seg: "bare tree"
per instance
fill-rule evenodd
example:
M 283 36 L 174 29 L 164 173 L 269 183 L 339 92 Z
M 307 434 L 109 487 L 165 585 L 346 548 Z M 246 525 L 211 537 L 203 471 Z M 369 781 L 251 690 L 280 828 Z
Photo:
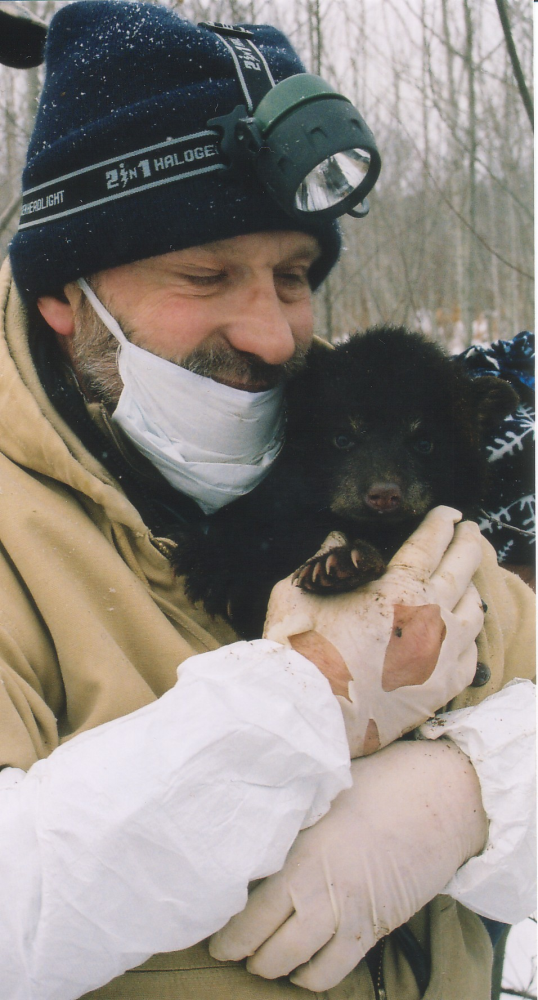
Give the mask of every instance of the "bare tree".
M 521 67 L 510 26 L 509 18 L 505 0 L 496 0 L 496 4 L 505 38 L 507 48 L 521 97 L 531 125 L 534 132 L 534 115 L 533 102 Z

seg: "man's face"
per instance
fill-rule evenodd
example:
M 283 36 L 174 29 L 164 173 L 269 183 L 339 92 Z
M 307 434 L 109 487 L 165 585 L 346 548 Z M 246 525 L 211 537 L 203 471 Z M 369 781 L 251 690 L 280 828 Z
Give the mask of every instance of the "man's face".
M 312 339 L 313 321 L 308 271 L 321 251 L 315 238 L 295 231 L 247 235 L 175 252 L 98 273 L 90 280 L 95 292 L 132 342 L 177 364 L 231 386 L 249 391 L 262 391 L 299 369 Z M 121 388 L 115 361 L 117 345 L 75 285 L 68 285 L 65 290 L 74 314 L 74 330 L 68 339 L 68 350 L 82 384 L 107 403 L 116 404 Z

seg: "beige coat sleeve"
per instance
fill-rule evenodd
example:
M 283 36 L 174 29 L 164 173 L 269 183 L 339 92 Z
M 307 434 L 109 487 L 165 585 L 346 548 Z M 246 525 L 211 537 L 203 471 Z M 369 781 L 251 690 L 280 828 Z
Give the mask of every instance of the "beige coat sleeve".
M 478 660 L 490 668 L 491 676 L 487 684 L 478 688 L 469 687 L 450 703 L 449 709 L 458 709 L 477 704 L 498 690 L 515 677 L 535 679 L 535 596 L 532 590 L 516 575 L 498 566 L 495 551 L 489 542 L 482 538 L 483 552 L 482 563 L 473 580 L 487 608 L 483 629 L 478 638 Z
M 45 757 L 55 749 L 59 742 L 57 718 L 63 712 L 65 699 L 60 671 L 53 644 L 30 595 L 16 571 L 6 559 L 0 559 L 0 765 L 9 765 L 27 769 L 38 759 Z

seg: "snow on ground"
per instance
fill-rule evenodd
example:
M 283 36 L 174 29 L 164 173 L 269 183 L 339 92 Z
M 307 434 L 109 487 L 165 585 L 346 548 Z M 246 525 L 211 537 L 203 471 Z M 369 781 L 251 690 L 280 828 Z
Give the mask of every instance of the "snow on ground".
M 513 927 L 508 935 L 503 972 L 503 990 L 501 994 L 501 1000 L 513 1000 L 514 996 L 532 997 L 537 995 L 537 925 L 534 919 L 529 918 Z M 504 989 L 510 989 L 510 993 L 504 992 Z

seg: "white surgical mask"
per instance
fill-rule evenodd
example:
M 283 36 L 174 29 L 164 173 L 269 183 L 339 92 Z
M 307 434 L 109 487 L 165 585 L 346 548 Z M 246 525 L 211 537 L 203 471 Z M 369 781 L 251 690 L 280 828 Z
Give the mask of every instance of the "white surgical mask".
M 123 389 L 112 420 L 175 488 L 194 499 L 206 514 L 210 514 L 253 489 L 268 473 L 282 446 L 284 434 L 283 389 L 279 386 L 268 391 L 252 393 L 227 386 L 188 371 L 139 347 L 127 340 L 119 325 L 82 278 L 78 284 L 105 325 L 119 343 L 118 363 Z

